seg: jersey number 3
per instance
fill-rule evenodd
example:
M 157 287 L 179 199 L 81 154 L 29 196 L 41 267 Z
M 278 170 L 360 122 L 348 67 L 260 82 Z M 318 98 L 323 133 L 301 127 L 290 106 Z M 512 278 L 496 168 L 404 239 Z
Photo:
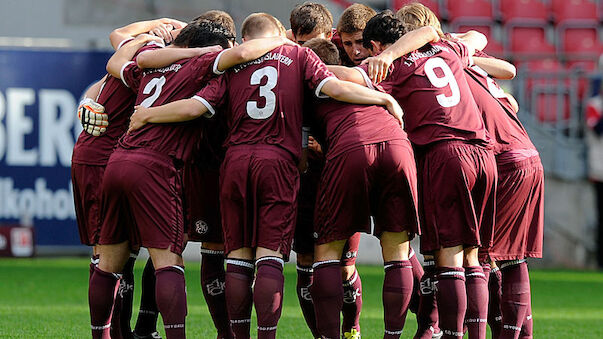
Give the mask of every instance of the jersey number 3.
M 264 77 L 268 78 L 265 84 L 259 87 L 259 95 L 265 98 L 265 105 L 262 107 L 258 107 L 258 101 L 248 101 L 246 106 L 247 114 L 254 119 L 266 119 L 273 115 L 276 105 L 276 94 L 272 91 L 277 84 L 278 74 L 276 67 L 268 66 L 257 70 L 251 75 L 250 82 L 251 85 L 259 85 Z
M 439 104 L 444 107 L 452 107 L 456 105 L 460 102 L 460 92 L 458 84 L 451 69 L 442 58 L 435 57 L 428 59 L 424 66 L 424 70 L 428 78 L 432 85 L 438 88 L 450 87 L 451 95 L 447 96 L 444 94 L 439 94 L 435 96 Z M 435 72 L 436 67 L 442 70 L 443 76 L 439 77 Z

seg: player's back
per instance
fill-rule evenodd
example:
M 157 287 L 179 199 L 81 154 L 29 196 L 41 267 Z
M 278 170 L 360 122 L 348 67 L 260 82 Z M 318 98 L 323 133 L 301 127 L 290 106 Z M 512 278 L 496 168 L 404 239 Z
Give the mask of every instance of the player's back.
M 443 41 L 436 43 L 428 44 L 422 48 L 404 56 L 394 62 L 390 76 L 380 85 L 396 98 L 405 112 L 404 118 L 410 140 L 415 144 L 421 146 L 443 140 L 460 140 L 487 144 L 489 139 L 479 112 L 470 91 L 463 70 L 471 60 L 466 47 L 459 43 Z
M 138 89 L 136 104 L 145 107 L 159 106 L 177 100 L 189 98 L 213 77 L 212 68 L 216 53 L 210 53 L 204 55 L 182 60 L 165 67 L 144 70 L 139 78 L 135 78 L 135 70 L 129 71 L 127 66 L 124 75 L 124 81 Z M 126 135 L 120 140 L 120 145 L 124 148 L 145 148 L 174 157 L 178 159 L 187 161 L 191 159 L 194 147 L 201 135 L 200 127 L 201 119 L 189 122 L 162 124 L 147 124 L 142 128 Z
M 323 85 L 332 75 L 314 52 L 306 48 L 295 46 L 281 46 L 254 60 L 234 67 L 212 85 L 199 93 L 211 106 L 222 106 L 227 116 L 229 134 L 225 143 L 227 147 L 239 145 L 271 145 L 281 147 L 292 155 L 293 161 L 299 158 L 301 150 L 304 90 L 308 88 L 318 94 Z

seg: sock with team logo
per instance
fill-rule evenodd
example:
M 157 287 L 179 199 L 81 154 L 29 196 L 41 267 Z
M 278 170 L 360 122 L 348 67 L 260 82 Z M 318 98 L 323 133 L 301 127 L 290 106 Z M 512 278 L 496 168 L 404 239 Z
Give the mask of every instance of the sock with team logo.
M 398 339 L 402 333 L 410 300 L 413 292 L 413 275 L 411 262 L 406 259 L 401 261 L 391 261 L 384 264 L 385 270 L 385 274 L 383 286 L 382 296 L 384 311 L 385 333 L 383 339 Z
M 505 262 L 500 265 L 502 276 L 502 296 L 501 300 L 502 320 L 503 325 L 500 338 L 518 338 L 524 323 L 528 315 L 528 311 L 530 304 L 530 286 L 527 263 L 523 259 L 510 262 Z
M 218 332 L 218 337 L 224 339 L 233 338 L 234 336 L 230 327 L 230 323 L 226 307 L 225 286 L 225 276 L 223 251 L 208 250 L 201 248 L 201 269 L 200 278 L 202 291 L 214 324 Z
M 436 272 L 436 298 L 437 302 L 439 326 L 443 334 L 442 339 L 457 338 L 463 338 L 463 327 L 464 319 L 467 307 L 467 299 L 465 283 L 464 269 L 453 267 L 437 267 Z
M 343 282 L 343 289 L 344 293 L 343 298 L 342 313 L 343 317 L 342 328 L 342 332 L 349 332 L 353 329 L 360 332 L 360 326 L 359 321 L 362 308 L 362 281 L 356 269 L 349 280 Z
M 130 322 L 132 314 L 132 309 L 134 286 L 134 278 L 133 269 L 137 254 L 132 252 L 124 267 L 121 280 L 116 295 L 112 314 L 111 329 L 111 338 L 116 339 L 129 338 L 131 333 Z
M 438 321 L 438 310 L 435 295 L 435 285 L 434 287 L 436 269 L 434 260 L 429 260 L 424 262 L 424 273 L 419 283 L 420 299 L 417 315 L 417 319 L 418 327 L 414 339 L 431 339 L 434 332 L 439 332 Z
M 253 300 L 252 287 L 255 267 L 253 261 L 238 259 L 226 259 L 227 266 L 226 271 L 226 298 L 227 308 L 232 330 L 236 338 L 250 338 L 250 329 L 252 305 Z
M 424 274 L 424 270 L 415 254 L 414 250 L 410 247 L 409 254 L 409 260 L 412 266 L 413 278 L 413 291 L 409 305 L 409 310 L 416 314 L 418 311 L 420 300 L 420 281 Z
M 340 335 L 340 314 L 343 303 L 343 290 L 339 260 L 330 260 L 315 263 L 313 266 L 314 272 L 314 279 L 311 288 L 311 293 L 314 303 L 317 327 L 319 332 L 323 338 L 332 339 L 339 339 Z
M 254 288 L 253 298 L 257 316 L 258 334 L 258 339 L 276 339 L 277 325 L 281 315 L 282 309 L 283 292 L 284 282 L 283 269 L 284 263 L 283 259 L 276 257 L 262 257 L 256 261 L 257 273 Z
M 98 254 L 96 255 L 92 255 L 91 258 L 89 268 L 89 282 L 94 272 L 94 268 L 98 265 L 99 261 L 99 256 Z
M 155 270 L 156 280 L 156 287 L 155 292 L 157 305 L 162 317 L 167 339 L 185 338 L 185 320 L 187 313 L 186 288 L 185 283 L 184 268 L 181 266 L 168 266 Z
M 502 315 L 500 305 L 502 290 L 502 278 L 501 273 L 498 267 L 490 268 L 490 265 L 483 265 L 484 273 L 488 278 L 489 275 L 488 284 L 489 295 L 488 310 L 488 324 L 490 327 L 493 339 L 498 339 L 502 328 Z
M 465 268 L 467 300 L 467 310 L 465 316 L 465 321 L 470 339 L 485 339 L 486 335 L 488 304 L 488 282 L 481 266 L 469 266 Z
M 158 317 L 158 310 L 155 295 L 155 288 L 156 284 L 155 271 L 151 258 L 149 258 L 143 271 L 141 282 L 141 295 L 140 308 L 134 332 L 139 336 L 144 337 L 156 332 L 156 325 Z
M 314 307 L 310 292 L 310 287 L 313 281 L 313 270 L 311 266 L 303 266 L 297 265 L 297 294 L 300 306 L 305 320 L 314 338 L 318 338 L 319 334 L 316 325 L 316 319 L 314 311 Z
M 110 326 L 111 314 L 116 290 L 119 284 L 120 274 L 106 272 L 95 266 L 94 271 L 89 283 L 89 303 L 91 323 L 92 339 L 105 339 L 110 338 Z

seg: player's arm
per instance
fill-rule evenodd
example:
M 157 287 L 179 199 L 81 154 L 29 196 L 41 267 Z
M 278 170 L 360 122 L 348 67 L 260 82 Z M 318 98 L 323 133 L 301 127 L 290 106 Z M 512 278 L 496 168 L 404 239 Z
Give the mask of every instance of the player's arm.
M 162 18 L 160 19 L 136 22 L 116 29 L 111 32 L 109 38 L 114 49 L 117 49 L 120 43 L 127 39 L 132 38 L 140 34 L 150 32 L 163 39 L 165 37 L 166 42 L 171 42 L 172 35 L 168 32 L 172 29 L 177 29 L 185 27 L 186 23 L 174 19 L 166 18 Z
M 473 57 L 474 64 L 478 66 L 488 73 L 491 76 L 498 79 L 509 80 L 514 78 L 516 74 L 516 69 L 514 65 L 507 61 L 495 58 Z
M 435 28 L 429 26 L 425 26 L 407 33 L 402 36 L 394 43 L 377 56 L 368 58 L 362 62 L 368 64 L 367 74 L 373 82 L 378 83 L 385 79 L 389 68 L 393 61 L 415 50 L 420 48 L 426 44 L 432 42 L 437 42 L 440 38 Z
M 99 95 L 102 85 L 107 77 L 105 75 L 103 78 L 91 86 L 86 92 L 83 99 L 79 103 L 77 112 L 79 120 L 85 132 L 94 136 L 98 136 L 105 132 L 108 125 L 108 115 L 105 111 L 104 106 L 95 101 Z
M 340 80 L 351 82 L 359 85 L 366 86 L 366 82 L 364 78 L 360 72 L 353 68 L 348 67 L 344 66 L 334 65 L 327 65 L 328 70 L 330 71 Z
M 519 106 L 518 103 L 514 97 L 514 96 L 508 93 L 505 93 L 505 94 L 511 105 L 515 113 L 517 114 L 519 110 Z
M 233 66 L 256 59 L 270 51 L 285 44 L 294 46 L 298 45 L 292 41 L 284 37 L 277 37 L 255 39 L 247 41 L 242 44 L 226 50 L 222 53 L 220 55 L 216 65 L 214 71 L 222 72 Z
M 166 123 L 183 122 L 193 120 L 207 113 L 209 108 L 202 103 L 202 102 L 194 98 L 187 99 L 183 99 L 171 102 L 167 104 L 159 106 L 147 108 L 140 106 L 135 106 L 135 110 L 130 119 L 129 131 L 138 129 L 148 123 Z
M 403 117 L 403 111 L 395 99 L 391 95 L 364 87 L 358 84 L 333 78 L 333 79 L 327 81 L 320 90 L 323 93 L 336 100 L 356 104 L 379 105 L 385 106 L 390 113 L 396 118 L 401 126 L 403 126 L 402 115 Z
M 461 42 L 467 47 L 469 51 L 469 55 L 473 55 L 475 52 L 475 50 L 483 50 L 487 46 L 488 42 L 487 37 L 483 34 L 476 31 L 472 30 L 465 33 L 450 34 Z
M 146 34 L 140 34 L 130 43 L 127 44 L 118 49 L 109 60 L 106 68 L 108 73 L 117 78 L 121 79 L 121 70 L 124 65 L 130 61 L 138 50 L 139 49 L 146 44 L 151 41 L 160 41 L 160 38 Z
M 168 66 L 180 60 L 194 57 L 209 53 L 216 52 L 223 49 L 219 46 L 207 46 L 209 47 L 189 48 L 172 47 L 146 51 L 139 54 L 136 59 L 138 67 L 142 69 L 149 68 L 158 68 Z

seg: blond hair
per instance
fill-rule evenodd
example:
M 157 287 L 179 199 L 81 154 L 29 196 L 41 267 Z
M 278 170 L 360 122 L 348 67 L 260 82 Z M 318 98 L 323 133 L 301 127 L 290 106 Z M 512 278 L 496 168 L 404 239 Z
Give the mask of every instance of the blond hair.
M 405 33 L 415 30 L 422 27 L 429 26 L 435 28 L 440 37 L 444 37 L 440 22 L 435 13 L 423 4 L 414 2 L 416 3 L 411 3 L 404 6 L 396 13 L 396 16 L 402 23 Z

